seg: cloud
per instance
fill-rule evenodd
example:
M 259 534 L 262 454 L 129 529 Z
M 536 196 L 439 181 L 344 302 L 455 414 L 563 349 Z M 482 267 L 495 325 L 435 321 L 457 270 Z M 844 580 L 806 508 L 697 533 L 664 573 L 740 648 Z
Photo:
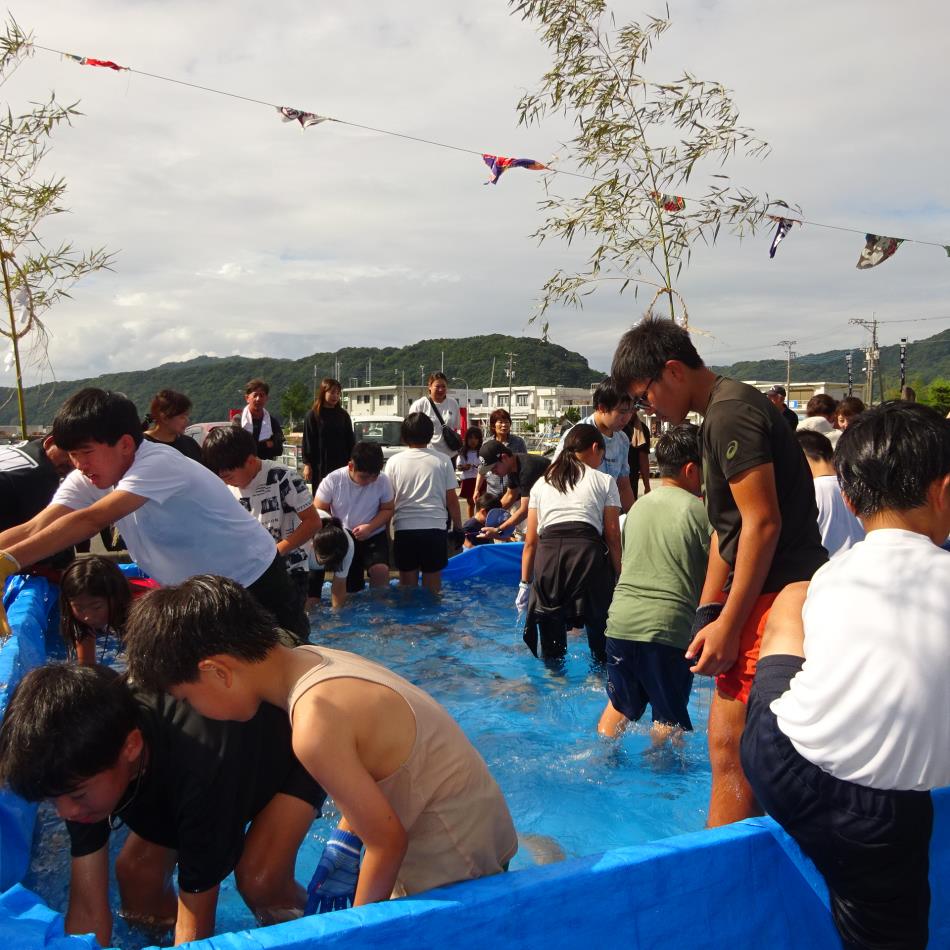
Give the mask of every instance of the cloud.
M 43 172 L 67 180 L 69 213 L 43 223 L 45 239 L 117 250 L 115 270 L 86 279 L 47 316 L 52 364 L 60 379 L 149 366 L 199 353 L 293 356 L 356 345 L 400 345 L 431 336 L 539 332 L 530 320 L 541 285 L 556 268 L 583 268 L 592 244 L 538 243 L 530 237 L 542 222 L 543 176 L 512 170 L 490 189 L 479 151 L 549 160 L 572 133 L 567 119 L 519 128 L 514 105 L 550 64 L 537 33 L 500 2 L 473 7 L 458 0 L 417 0 L 393 12 L 379 3 L 322 9 L 302 0 L 286 0 L 278 16 L 263 19 L 252 0 L 233 0 L 224 18 L 216 6 L 175 0 L 131 4 L 124 0 L 32 0 L 21 24 L 43 45 L 104 58 L 244 97 L 230 98 L 129 73 L 81 67 L 39 50 L 3 87 L 14 110 L 54 89 L 63 102 L 79 101 L 83 117 L 56 132 Z M 934 117 L 933 106 L 950 95 L 943 45 L 950 26 L 950 5 L 908 0 L 899 16 L 885 3 L 682 0 L 672 8 L 674 27 L 654 48 L 647 74 L 661 78 L 689 71 L 732 88 L 742 118 L 773 145 L 767 161 L 738 160 L 729 166 L 737 183 L 802 204 L 807 220 L 950 244 L 950 187 L 943 169 L 950 129 Z M 855 271 L 863 235 L 808 225 L 793 232 L 770 262 L 766 232 L 740 243 L 724 234 L 714 248 L 698 247 L 678 283 L 694 324 L 714 334 L 697 340 L 702 352 L 722 362 L 775 354 L 778 339 L 797 339 L 799 352 L 862 345 L 865 335 L 847 320 L 874 314 L 882 320 L 950 316 L 950 269 L 942 248 L 907 243 L 880 269 Z M 652 292 L 618 295 L 609 287 L 585 299 L 584 311 L 551 310 L 551 338 L 606 369 L 619 334 L 639 317 Z M 325 123 L 307 130 L 280 122 L 273 105 L 292 105 L 369 127 Z M 564 176 L 551 183 L 568 194 L 586 185 Z M 883 342 L 917 327 L 881 325 Z M 944 328 L 941 322 L 920 323 L 920 337 Z M 617 3 L 619 22 L 640 9 Z M 388 136 L 372 129 L 400 131 L 413 139 Z

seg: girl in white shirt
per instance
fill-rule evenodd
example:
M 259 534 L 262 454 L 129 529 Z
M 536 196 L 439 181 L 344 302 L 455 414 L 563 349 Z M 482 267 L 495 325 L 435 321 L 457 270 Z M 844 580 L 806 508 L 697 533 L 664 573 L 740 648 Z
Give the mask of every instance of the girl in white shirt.
M 481 463 L 479 451 L 483 443 L 483 439 L 480 427 L 474 426 L 467 429 L 464 443 L 457 460 L 457 468 L 460 474 L 460 498 L 464 498 L 467 503 L 469 520 L 475 516 L 474 494 L 479 467 Z
M 596 426 L 581 423 L 569 431 L 561 454 L 531 489 L 521 579 L 516 605 L 519 610 L 528 609 L 524 641 L 537 656 L 539 639 L 543 659 L 557 659 L 565 656 L 567 628 L 585 626 L 592 655 L 599 660 L 605 659 L 605 630 L 609 605 L 621 562 L 620 529 L 620 499 L 615 479 L 597 470 L 603 459 L 606 443 Z

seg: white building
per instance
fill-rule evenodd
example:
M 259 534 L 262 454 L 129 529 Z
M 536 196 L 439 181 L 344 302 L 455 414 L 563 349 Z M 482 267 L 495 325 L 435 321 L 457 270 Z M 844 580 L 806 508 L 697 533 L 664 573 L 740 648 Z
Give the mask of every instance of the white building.
M 800 382 L 792 381 L 787 388 L 784 380 L 772 381 L 746 380 L 745 382 L 765 393 L 775 385 L 779 385 L 787 389 L 786 402 L 791 409 L 803 414 L 808 401 L 813 396 L 819 394 L 829 394 L 836 402 L 847 396 L 847 383 L 819 381 L 815 382 Z
M 419 398 L 428 394 L 427 387 L 420 385 L 395 385 L 351 387 L 344 390 L 344 403 L 351 417 L 387 415 L 403 417 L 408 414 L 409 406 Z M 460 407 L 465 407 L 467 403 L 472 409 L 483 407 L 485 403 L 485 393 L 481 390 L 467 390 L 463 388 L 449 388 L 448 395 L 456 399 Z
M 555 422 L 569 407 L 578 407 L 582 414 L 590 409 L 592 388 L 556 386 L 517 385 L 510 387 L 491 387 L 484 390 L 486 398 L 484 407 L 472 407 L 471 418 L 482 420 L 485 426 L 491 414 L 496 408 L 503 408 L 509 411 L 516 431 L 526 424 L 534 426 L 547 421 Z

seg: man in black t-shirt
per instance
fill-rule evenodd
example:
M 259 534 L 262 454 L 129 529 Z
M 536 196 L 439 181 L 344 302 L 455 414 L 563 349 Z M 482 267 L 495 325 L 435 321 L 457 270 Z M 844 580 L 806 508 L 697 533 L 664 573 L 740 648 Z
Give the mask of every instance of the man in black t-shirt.
M 773 385 L 766 393 L 767 398 L 779 411 L 784 419 L 794 432 L 798 428 L 799 422 L 798 415 L 787 406 L 786 401 L 786 391 L 784 387 L 780 385 Z
M 707 572 L 687 657 L 696 660 L 691 672 L 717 677 L 717 691 L 710 710 L 708 729 L 712 784 L 707 826 L 721 825 L 759 813 L 758 805 L 741 769 L 739 747 L 760 641 L 772 602 L 788 583 L 807 580 L 828 559 L 818 532 L 813 480 L 792 430 L 766 396 L 753 387 L 712 373 L 704 364 L 685 329 L 671 321 L 648 317 L 624 335 L 614 356 L 612 375 L 640 405 L 664 421 L 679 424 L 690 411 L 703 414 L 702 441 L 706 509 L 713 528 Z
M 482 462 L 478 473 L 483 476 L 492 473 L 500 477 L 508 476 L 508 488 L 501 500 L 501 507 L 509 510 L 516 502 L 520 502 L 516 511 L 497 527 L 486 527 L 482 533 L 487 537 L 493 537 L 513 529 L 527 519 L 530 490 L 535 482 L 544 474 L 551 462 L 546 457 L 524 453 L 513 453 L 505 444 L 495 440 L 484 441 L 479 453 Z
M 306 896 L 293 877 L 297 850 L 326 796 L 293 755 L 287 714 L 265 703 L 245 722 L 210 721 L 168 696 L 135 692 L 119 674 L 108 668 L 55 664 L 28 672 L 13 694 L 0 730 L 0 780 L 28 802 L 50 798 L 67 826 L 71 843 L 71 882 L 66 924 L 67 933 L 94 933 L 102 946 L 111 945 L 112 913 L 108 903 L 108 842 L 111 829 L 124 822 L 131 830 L 115 865 L 124 915 L 148 926 L 175 927 L 175 944 L 212 935 L 220 882 L 234 870 L 239 892 L 260 921 L 274 922 L 300 916 Z M 170 879 L 177 864 L 178 898 Z

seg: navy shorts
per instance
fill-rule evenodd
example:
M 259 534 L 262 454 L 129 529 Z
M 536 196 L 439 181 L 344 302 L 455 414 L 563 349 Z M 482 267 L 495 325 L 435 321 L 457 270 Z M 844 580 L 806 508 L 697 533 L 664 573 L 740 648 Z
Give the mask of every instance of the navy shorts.
M 443 529 L 408 529 L 394 531 L 394 557 L 397 569 L 402 572 L 419 571 L 426 573 L 437 573 L 445 568 L 448 560 L 447 545 L 447 532 Z
M 747 708 L 747 719 L 741 742 L 741 763 L 759 803 L 797 842 L 824 877 L 829 888 L 833 918 L 846 948 L 900 948 L 904 950 L 924 950 L 928 943 L 929 887 L 929 846 L 934 812 L 929 792 L 875 789 L 838 779 L 804 758 L 781 730 L 769 704 L 787 691 L 792 677 L 802 668 L 803 658 L 787 655 L 770 655 L 759 660 Z
M 679 726 L 690 732 L 693 728 L 688 711 L 688 704 L 693 678 L 684 650 L 664 644 L 611 638 L 606 637 L 607 670 L 607 693 L 612 706 L 632 721 L 639 721 L 649 703 L 653 722 Z

